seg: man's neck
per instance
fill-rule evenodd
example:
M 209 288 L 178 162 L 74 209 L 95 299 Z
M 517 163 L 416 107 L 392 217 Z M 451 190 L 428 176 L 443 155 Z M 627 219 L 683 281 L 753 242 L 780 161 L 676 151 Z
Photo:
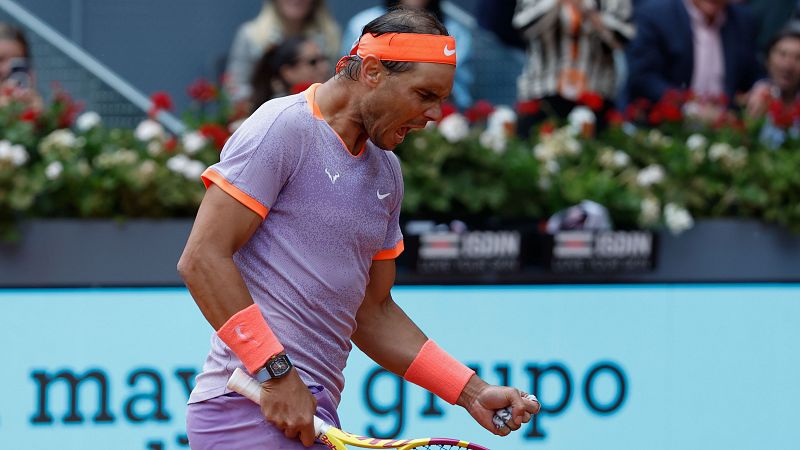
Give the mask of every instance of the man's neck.
M 368 138 L 358 106 L 358 96 L 354 96 L 347 88 L 348 80 L 332 78 L 318 87 L 315 96 L 315 100 L 324 119 L 339 136 L 342 140 L 351 154 L 356 155 L 360 152 Z

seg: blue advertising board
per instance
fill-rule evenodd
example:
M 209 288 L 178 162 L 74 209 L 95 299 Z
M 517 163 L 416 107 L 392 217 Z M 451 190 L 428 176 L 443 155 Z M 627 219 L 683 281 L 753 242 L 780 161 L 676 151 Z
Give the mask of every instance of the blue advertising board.
M 545 409 L 535 420 L 507 438 L 494 437 L 474 423 L 468 414 L 383 371 L 358 351 L 353 351 L 346 370 L 347 385 L 339 412 L 346 431 L 388 437 L 453 436 L 497 449 L 715 449 L 794 448 L 800 440 L 800 429 L 794 425 L 800 394 L 800 353 L 796 350 L 800 337 L 800 285 L 641 285 L 633 286 L 461 287 L 397 287 L 393 297 L 428 335 L 457 358 L 474 367 L 489 383 L 508 384 L 537 393 Z M 81 289 L 77 290 L 0 290 L 0 337 L 4 350 L 0 384 L 5 388 L 0 404 L 0 450 L 108 449 L 165 450 L 188 448 L 184 431 L 185 401 L 204 359 L 211 330 L 185 289 Z

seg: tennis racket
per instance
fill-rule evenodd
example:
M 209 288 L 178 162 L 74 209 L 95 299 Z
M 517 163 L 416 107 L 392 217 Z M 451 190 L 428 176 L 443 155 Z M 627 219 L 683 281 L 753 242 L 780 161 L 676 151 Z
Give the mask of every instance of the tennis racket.
M 335 427 L 314 416 L 314 425 L 316 438 L 331 450 L 347 450 L 347 445 L 363 448 L 376 449 L 396 448 L 402 450 L 421 449 L 440 450 L 456 448 L 463 448 L 475 450 L 490 450 L 482 446 L 464 441 L 442 438 L 427 438 L 406 440 L 379 439 L 348 433 Z M 256 403 L 260 403 L 261 387 L 257 381 L 252 378 L 239 368 L 237 367 L 227 383 L 228 388 L 240 394 Z M 511 408 L 508 407 L 497 412 L 492 420 L 497 428 L 504 426 L 504 422 L 512 417 Z M 529 399 L 536 399 L 529 395 Z

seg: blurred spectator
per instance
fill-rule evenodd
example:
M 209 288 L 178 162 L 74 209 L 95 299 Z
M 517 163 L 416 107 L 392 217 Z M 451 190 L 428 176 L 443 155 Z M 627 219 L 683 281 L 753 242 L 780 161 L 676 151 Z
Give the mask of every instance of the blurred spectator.
M 755 25 L 746 5 L 731 4 L 728 0 L 658 0 L 643 3 L 636 13 L 637 35 L 628 48 L 629 78 L 629 99 L 645 98 L 655 103 L 669 90 L 691 90 L 700 99 L 733 99 L 736 93 L 748 91 L 756 79 L 758 72 L 755 43 Z
M 225 85 L 226 90 L 232 101 L 237 104 L 247 103 L 252 94 L 252 89 L 249 83 L 256 63 L 269 49 L 277 45 L 287 37 L 304 36 L 316 40 L 323 52 L 331 61 L 338 57 L 341 33 L 339 27 L 325 7 L 324 0 L 265 0 L 262 10 L 258 16 L 240 27 L 233 43 L 229 57 Z
M 527 43 L 528 61 L 518 81 L 518 97 L 521 102 L 539 101 L 540 107 L 538 112 L 520 115 L 520 133 L 527 136 L 531 126 L 554 114 L 562 118 L 566 117 L 578 102 L 584 103 L 583 97 L 592 97 L 591 107 L 599 114 L 598 120 L 602 123 L 604 112 L 610 108 L 617 92 L 617 71 L 614 53 L 620 51 L 634 34 L 632 22 L 632 8 L 630 0 L 519 0 L 512 24 L 521 31 Z
M 22 102 L 36 109 L 41 108 L 41 100 L 35 89 L 34 77 L 30 63 L 31 59 L 27 41 L 22 31 L 8 24 L 0 23 L 0 105 L 6 104 L 12 100 Z
M 798 125 L 795 114 L 795 109 L 800 107 L 800 22 L 793 21 L 773 37 L 768 48 L 767 61 L 767 68 L 768 78 L 758 81 L 748 95 L 746 111 L 750 117 L 759 117 L 766 116 L 767 120 L 762 130 L 761 139 L 772 147 L 778 147 L 785 141 L 788 133 L 797 137 L 798 131 Z
M 345 28 L 342 44 L 342 53 L 347 55 L 362 34 L 363 27 L 374 19 L 386 13 L 388 9 L 400 5 L 413 8 L 426 9 L 437 17 L 446 27 L 450 35 L 455 38 L 457 50 L 457 70 L 455 76 L 454 84 L 451 94 L 452 101 L 460 108 L 465 109 L 472 105 L 473 101 L 471 90 L 474 79 L 471 67 L 472 33 L 468 26 L 460 22 L 455 18 L 443 13 L 440 4 L 440 0 L 385 0 L 384 5 L 374 7 L 361 11 L 350 20 Z
M 313 83 L 326 81 L 332 74 L 332 65 L 314 40 L 302 37 L 291 37 L 266 52 L 256 65 L 251 81 L 253 91 L 251 99 L 251 110 L 255 110 L 268 100 L 294 93 Z
M 525 48 L 525 42 L 522 38 L 521 34 L 512 25 L 512 21 L 516 5 L 516 0 L 480 0 L 477 7 L 476 14 L 479 25 L 483 28 L 493 33 L 502 42 L 508 46 L 524 50 Z
M 759 54 L 764 53 L 765 54 L 773 36 L 786 24 L 799 4 L 797 0 L 747 0 L 747 4 L 750 8 L 758 28 L 757 39 L 757 49 Z

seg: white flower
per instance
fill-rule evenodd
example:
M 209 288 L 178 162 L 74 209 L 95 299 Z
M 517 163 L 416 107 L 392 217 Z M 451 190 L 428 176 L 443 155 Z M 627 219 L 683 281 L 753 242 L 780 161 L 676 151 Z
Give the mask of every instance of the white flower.
M 540 176 L 540 177 L 537 182 L 538 187 L 542 190 L 545 191 L 549 190 L 552 186 L 552 182 L 550 178 L 546 176 Z
M 29 159 L 28 153 L 22 145 L 14 145 L 5 139 L 0 142 L 0 162 L 5 161 L 10 162 L 13 166 L 18 167 L 24 165 Z
M 166 165 L 168 169 L 176 173 L 182 174 L 185 168 L 191 160 L 185 155 L 179 154 L 167 160 Z
M 183 135 L 182 139 L 182 143 L 185 150 L 187 154 L 192 155 L 197 153 L 206 146 L 208 141 L 203 135 L 196 131 L 192 131 Z
M 700 151 L 705 149 L 708 143 L 706 137 L 700 134 L 695 133 L 691 135 L 687 138 L 686 144 L 688 149 L 694 152 Z
M 610 148 L 607 148 L 602 150 L 599 156 L 599 161 L 602 166 L 609 168 L 622 168 L 628 166 L 630 159 L 629 155 L 623 151 Z
M 45 169 L 45 176 L 50 180 L 55 180 L 60 176 L 63 171 L 63 166 L 61 162 L 57 161 L 52 161 Z
M 158 138 L 164 137 L 165 133 L 164 129 L 160 123 L 150 119 L 146 119 L 138 125 L 134 132 L 136 139 L 145 142 Z
M 709 159 L 713 161 L 717 161 L 728 158 L 731 156 L 733 148 L 727 143 L 714 143 L 709 149 L 708 153 Z
M 647 142 L 652 146 L 666 148 L 672 144 L 672 139 L 664 135 L 663 133 L 656 129 L 651 129 L 646 138 Z
M 548 160 L 545 164 L 545 168 L 549 174 L 554 174 L 558 173 L 560 169 L 560 165 L 557 161 L 553 160 Z
M 541 161 L 545 161 L 550 160 L 556 157 L 555 147 L 548 142 L 547 143 L 543 138 L 542 142 L 538 143 L 533 149 L 533 153 L 536 158 Z
M 479 140 L 482 145 L 493 150 L 498 153 L 504 152 L 507 142 L 507 138 L 505 132 L 491 129 L 488 129 L 480 134 Z
M 615 167 L 620 168 L 627 166 L 630 162 L 630 158 L 628 154 L 620 150 L 618 150 L 613 152 L 613 163 Z
M 40 146 L 47 147 L 55 146 L 65 148 L 71 148 L 75 146 L 77 142 L 75 135 L 70 129 L 59 129 L 54 131 L 44 138 Z
M 188 179 L 193 180 L 199 180 L 202 174 L 206 170 L 206 166 L 201 162 L 196 160 L 191 160 L 186 166 L 183 171 L 183 175 Z
M 574 107 L 567 117 L 568 127 L 569 132 L 574 136 L 584 133 L 586 129 L 593 130 L 596 122 L 596 117 L 593 111 L 589 108 L 585 106 Z
M 138 170 L 139 177 L 146 180 L 150 179 L 155 173 L 157 169 L 157 164 L 152 160 L 145 160 L 139 165 Z
M 669 230 L 674 234 L 678 234 L 693 227 L 694 221 L 689 212 L 685 209 L 673 203 L 668 203 L 664 208 L 664 216 L 665 222 Z
M 415 137 L 412 142 L 414 146 L 417 150 L 424 150 L 428 147 L 428 142 L 422 137 Z
M 164 146 L 160 140 L 151 140 L 147 145 L 147 151 L 150 156 L 156 157 L 160 155 L 164 152 Z
M 184 155 L 176 155 L 168 160 L 166 164 L 168 169 L 176 173 L 180 174 L 189 179 L 198 179 L 206 169 L 206 167 L 202 162 L 191 159 Z
M 657 223 L 660 219 L 661 213 L 660 202 L 655 198 L 648 197 L 642 200 L 640 207 L 640 222 L 644 225 L 652 225 Z
M 643 187 L 647 187 L 659 183 L 664 180 L 665 174 L 663 168 L 659 165 L 653 164 L 641 170 L 637 175 L 637 183 Z
M 487 120 L 487 129 L 490 130 L 501 131 L 507 134 L 512 133 L 516 123 L 517 119 L 516 113 L 510 108 L 506 106 L 499 106 L 490 114 Z
M 456 143 L 466 138 L 469 132 L 469 124 L 466 118 L 462 115 L 458 113 L 453 113 L 442 119 L 438 126 L 440 132 L 447 141 L 451 143 Z
M 101 116 L 97 113 L 93 111 L 88 111 L 81 114 L 76 120 L 76 125 L 77 129 L 84 132 L 89 130 L 101 124 Z

